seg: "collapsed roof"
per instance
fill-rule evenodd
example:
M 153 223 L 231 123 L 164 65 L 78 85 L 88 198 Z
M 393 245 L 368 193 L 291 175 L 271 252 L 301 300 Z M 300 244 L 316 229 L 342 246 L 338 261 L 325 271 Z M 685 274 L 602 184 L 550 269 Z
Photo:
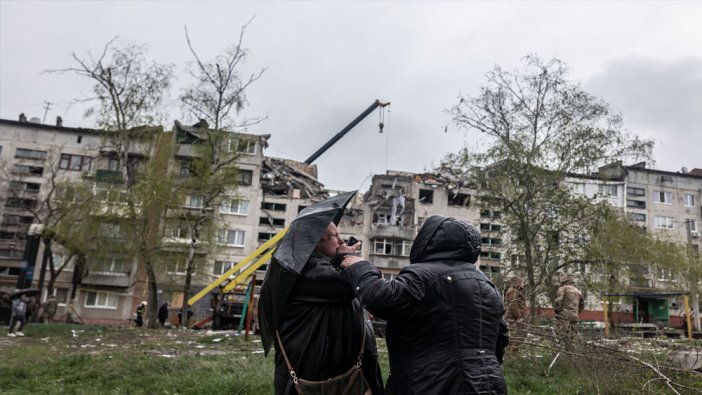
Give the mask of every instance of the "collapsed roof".
M 329 197 L 328 193 L 325 189 L 323 184 L 316 179 L 316 166 L 292 160 L 272 157 L 264 157 L 262 165 L 261 178 L 261 186 L 265 194 L 270 194 L 280 196 L 287 196 L 291 198 L 296 198 L 309 199 L 313 201 L 320 201 Z
M 466 187 L 469 188 L 475 188 L 475 182 L 471 176 L 469 170 L 453 167 L 447 165 L 443 165 L 430 172 L 420 173 L 416 173 L 414 176 L 414 181 L 420 183 L 430 186 L 444 186 L 450 190 Z

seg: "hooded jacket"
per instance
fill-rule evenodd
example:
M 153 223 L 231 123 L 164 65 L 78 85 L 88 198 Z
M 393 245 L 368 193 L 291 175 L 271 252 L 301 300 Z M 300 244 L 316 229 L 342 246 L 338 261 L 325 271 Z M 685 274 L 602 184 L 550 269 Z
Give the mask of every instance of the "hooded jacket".
M 503 307 L 501 295 L 493 284 L 474 265 L 480 253 L 480 234 L 472 225 L 449 217 L 433 216 L 425 221 L 416 238 L 410 253 L 410 266 L 402 270 L 395 280 L 385 281 L 378 270 L 368 261 L 359 262 L 342 271 L 342 277 L 351 284 L 357 296 L 373 315 L 388 320 L 386 335 L 390 361 L 390 375 L 386 388 L 387 394 L 506 394 L 506 387 L 500 365 L 508 342 L 507 327 L 502 317 Z

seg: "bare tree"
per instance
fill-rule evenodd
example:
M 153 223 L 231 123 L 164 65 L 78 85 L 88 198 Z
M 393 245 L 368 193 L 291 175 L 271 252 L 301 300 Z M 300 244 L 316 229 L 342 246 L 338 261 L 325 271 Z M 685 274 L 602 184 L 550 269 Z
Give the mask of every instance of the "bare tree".
M 147 46 L 141 45 L 114 46 L 115 38 L 106 44 L 101 55 L 96 58 L 89 54 L 85 59 L 73 54 L 77 67 L 49 71 L 56 73 L 74 73 L 92 81 L 94 96 L 84 100 L 97 103 L 86 111 L 86 117 L 95 116 L 97 125 L 104 131 L 104 151 L 116 158 L 122 177 L 120 184 L 112 187 L 124 191 L 126 209 L 112 210 L 102 214 L 105 220 L 119 222 L 123 228 L 131 230 L 126 234 L 134 241 L 138 262 L 147 272 L 150 305 L 147 313 L 149 325 L 156 327 L 157 294 L 158 290 L 154 256 L 159 250 L 162 209 L 174 198 L 169 186 L 170 179 L 162 177 L 167 171 L 170 159 L 167 155 L 172 155 L 172 143 L 159 127 L 146 127 L 142 125 L 151 123 L 159 117 L 160 107 L 169 90 L 173 73 L 173 66 L 146 61 Z M 147 162 L 142 158 L 150 158 Z
M 243 75 L 241 68 L 249 54 L 249 50 L 243 46 L 243 38 L 252 19 L 241 28 L 237 42 L 226 49 L 211 62 L 203 62 L 193 48 L 186 25 L 185 30 L 186 41 L 195 61 L 189 72 L 196 82 L 192 86 L 185 89 L 180 97 L 185 109 L 197 119 L 205 119 L 214 130 L 224 130 L 235 131 L 260 122 L 264 118 L 255 118 L 247 119 L 237 122 L 236 118 L 248 103 L 245 90 L 261 77 L 265 69 L 260 70 L 247 76 Z
M 621 117 L 612 113 L 607 103 L 588 94 L 576 83 L 568 80 L 567 67 L 557 58 L 546 62 L 533 55 L 525 58 L 526 67 L 522 71 L 508 72 L 497 66 L 487 74 L 487 83 L 476 96 L 462 97 L 450 111 L 459 126 L 482 133 L 488 140 L 483 151 L 475 152 L 465 149 L 458 155 L 449 156 L 448 161 L 480 166 L 477 174 L 489 208 L 500 208 L 512 240 L 512 252 L 519 270 L 526 273 L 532 309 L 536 308 L 538 294 L 553 296 L 554 280 L 558 273 L 573 267 L 582 249 L 575 237 L 599 216 L 598 206 L 584 197 L 574 196 L 565 186 L 567 177 L 573 173 L 586 173 L 612 161 L 630 158 L 649 158 L 652 144 L 629 134 L 623 129 Z
M 196 132 L 200 137 L 197 142 L 198 157 L 190 163 L 190 177 L 180 184 L 184 193 L 198 195 L 201 204 L 197 212 L 184 212 L 183 215 L 190 230 L 190 241 L 186 258 L 185 277 L 183 292 L 183 307 L 182 322 L 183 326 L 188 326 L 187 310 L 192 278 L 195 268 L 196 251 L 203 245 L 202 241 L 213 236 L 214 215 L 220 202 L 237 184 L 236 174 L 237 170 L 236 161 L 239 157 L 241 148 L 255 142 L 234 133 L 256 123 L 261 122 L 263 118 L 252 118 L 236 121 L 237 117 L 247 104 L 246 90 L 263 75 L 264 69 L 247 77 L 242 77 L 241 67 L 250 52 L 243 45 L 243 39 L 250 21 L 241 28 L 238 41 L 228 48 L 211 62 L 202 61 L 193 47 L 186 26 L 185 33 L 187 42 L 195 61 L 194 67 L 189 72 L 195 80 L 193 86 L 186 88 L 181 96 L 181 100 L 185 108 L 198 119 L 205 119 L 205 123 L 200 122 Z
M 160 118 L 161 105 L 167 96 L 173 75 L 173 66 L 149 62 L 146 58 L 148 46 L 131 44 L 120 47 L 114 46 L 117 36 L 106 44 L 100 56 L 96 58 L 90 53 L 82 59 L 75 52 L 71 55 L 78 66 L 47 71 L 51 73 L 72 73 L 87 78 L 93 82 L 92 88 L 94 96 L 83 99 L 81 101 L 94 104 L 86 110 L 85 117 L 95 117 L 97 128 L 106 131 L 106 142 L 115 152 L 126 180 L 132 175 L 127 172 L 131 164 L 128 152 L 135 143 L 134 134 L 127 132 L 143 125 L 149 125 Z

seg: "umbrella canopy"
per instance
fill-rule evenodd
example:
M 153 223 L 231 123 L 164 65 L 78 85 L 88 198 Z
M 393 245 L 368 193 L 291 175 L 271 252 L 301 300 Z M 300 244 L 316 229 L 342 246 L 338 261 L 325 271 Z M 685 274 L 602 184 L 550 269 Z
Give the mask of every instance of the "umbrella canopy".
M 352 191 L 332 197 L 303 209 L 289 227 L 287 232 L 276 248 L 267 271 L 260 293 L 259 304 L 259 321 L 263 346 L 266 353 L 270 350 L 279 321 L 293 288 L 305 265 L 330 223 L 338 224 L 343 214 L 345 208 L 357 191 Z
M 25 288 L 23 289 L 19 289 L 13 292 L 10 296 L 11 299 L 15 299 L 18 298 L 23 294 L 24 294 L 29 297 L 30 296 L 34 296 L 39 294 L 40 290 L 37 288 Z

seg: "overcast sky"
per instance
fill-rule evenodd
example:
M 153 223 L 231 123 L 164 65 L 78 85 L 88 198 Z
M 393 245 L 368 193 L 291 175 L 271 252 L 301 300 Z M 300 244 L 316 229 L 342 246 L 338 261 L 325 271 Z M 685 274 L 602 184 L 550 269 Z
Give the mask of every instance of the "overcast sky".
M 626 128 L 642 137 L 654 139 L 656 167 L 668 171 L 702 166 L 702 2 L 421 2 L 319 1 L 303 2 L 73 1 L 0 1 L 0 118 L 15 120 L 20 112 L 43 119 L 45 100 L 54 103 L 45 120 L 52 124 L 59 115 L 69 127 L 93 127 L 92 120 L 82 118 L 82 106 L 72 101 L 90 95 L 90 82 L 68 75 L 42 74 L 43 70 L 72 66 L 71 52 L 99 54 L 106 42 L 118 35 L 122 41 L 149 44 L 149 57 L 159 62 L 176 64 L 178 81 L 171 97 L 171 119 L 182 118 L 177 101 L 178 87 L 188 83 L 183 69 L 190 58 L 182 28 L 187 24 L 193 44 L 203 59 L 210 59 L 237 39 L 240 27 L 254 16 L 243 43 L 251 52 L 244 69 L 251 73 L 265 66 L 266 73 L 248 92 L 251 104 L 244 113 L 249 116 L 269 115 L 267 121 L 248 130 L 252 133 L 272 133 L 268 155 L 304 160 L 377 99 L 393 102 L 385 118 L 385 133 L 378 134 L 378 113 L 373 113 L 315 162 L 319 166 L 320 180 L 332 189 L 367 189 L 372 174 L 384 173 L 387 169 L 419 172 L 434 167 L 447 152 L 456 152 L 463 144 L 475 145 L 479 137 L 456 129 L 445 110 L 455 104 L 460 94 L 476 95 L 487 71 L 497 64 L 509 70 L 519 67 L 524 56 L 533 52 L 546 60 L 555 56 L 568 64 L 572 79 L 581 82 L 585 89 L 609 102 L 615 111 L 623 113 Z

